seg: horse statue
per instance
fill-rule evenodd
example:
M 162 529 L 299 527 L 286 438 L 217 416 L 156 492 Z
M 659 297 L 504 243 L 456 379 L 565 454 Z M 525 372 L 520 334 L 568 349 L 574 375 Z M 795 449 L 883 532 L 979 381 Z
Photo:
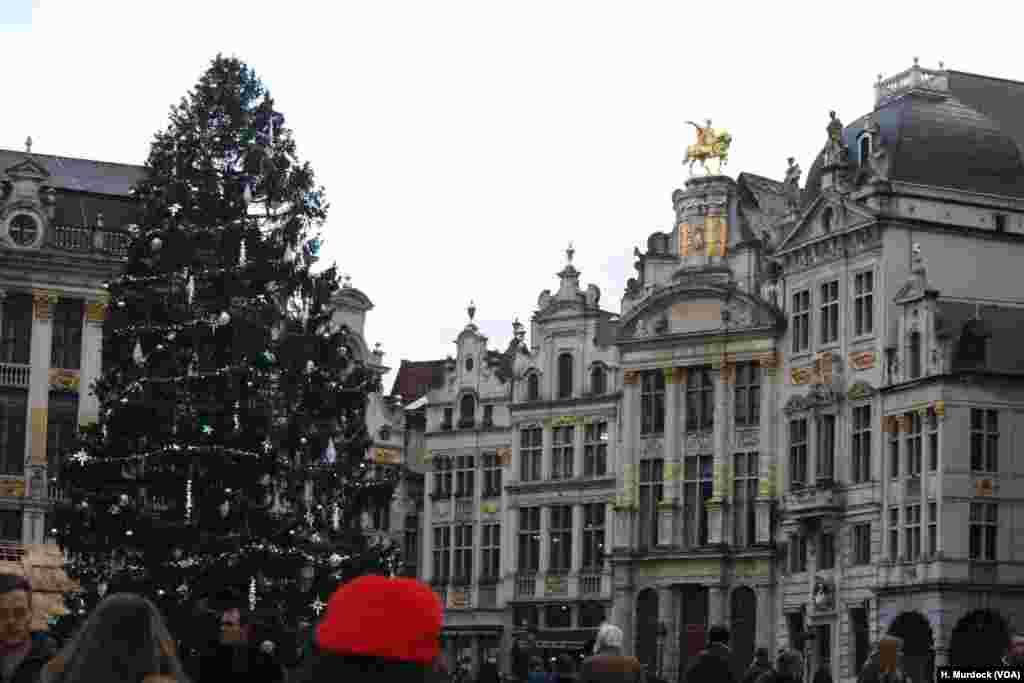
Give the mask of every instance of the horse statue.
M 709 159 L 717 159 L 718 163 L 713 174 L 719 174 L 722 167 L 727 163 L 728 153 L 732 138 L 728 132 L 723 130 L 716 130 L 711 127 L 711 120 L 707 119 L 705 126 L 701 126 L 691 121 L 685 122 L 697 128 L 697 143 L 687 147 L 686 156 L 683 161 L 684 165 L 689 163 L 690 176 L 693 176 L 693 164 L 699 161 L 702 165 L 707 175 L 712 175 L 707 163 Z

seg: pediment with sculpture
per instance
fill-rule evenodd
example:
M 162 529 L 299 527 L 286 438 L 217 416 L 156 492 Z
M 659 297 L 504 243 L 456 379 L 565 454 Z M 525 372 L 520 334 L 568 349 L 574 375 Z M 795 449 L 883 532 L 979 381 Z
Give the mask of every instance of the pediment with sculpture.
M 787 250 L 798 244 L 823 239 L 831 235 L 842 233 L 851 227 L 876 222 L 879 214 L 869 208 L 856 202 L 839 199 L 827 193 L 820 196 L 809 206 L 778 247 L 779 251 Z
M 767 326 L 780 326 L 784 323 L 774 311 L 764 303 L 734 289 L 714 286 L 706 286 L 696 290 L 686 286 L 676 285 L 655 293 L 625 316 L 620 325 L 620 339 L 640 339 L 751 328 Z

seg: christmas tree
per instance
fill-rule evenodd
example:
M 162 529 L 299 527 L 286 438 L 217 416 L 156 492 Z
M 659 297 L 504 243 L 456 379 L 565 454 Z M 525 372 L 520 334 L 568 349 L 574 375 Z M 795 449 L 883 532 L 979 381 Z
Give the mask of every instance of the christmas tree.
M 187 613 L 197 600 L 228 589 L 248 598 L 251 608 L 279 613 L 287 624 L 314 619 L 337 584 L 359 574 L 389 572 L 397 559 L 391 547 L 371 546 L 362 531 L 362 511 L 391 499 L 395 478 L 369 468 L 365 460 L 370 438 L 365 425 L 367 394 L 379 390 L 379 377 L 351 356 L 348 329 L 332 324 L 330 299 L 339 286 L 335 267 L 314 272 L 327 205 L 308 163 L 299 163 L 291 132 L 255 73 L 241 61 L 218 55 L 192 92 L 172 109 L 168 129 L 155 135 L 147 163 L 148 177 L 134 189 L 141 209 L 122 276 L 108 283 L 110 303 L 104 330 L 103 374 L 93 388 L 100 402 L 100 421 L 86 430 L 60 473 L 67 495 L 56 516 L 56 537 L 68 556 L 68 573 L 86 588 L 74 598 L 78 613 L 105 593 L 126 590 L 152 597 L 167 615 Z

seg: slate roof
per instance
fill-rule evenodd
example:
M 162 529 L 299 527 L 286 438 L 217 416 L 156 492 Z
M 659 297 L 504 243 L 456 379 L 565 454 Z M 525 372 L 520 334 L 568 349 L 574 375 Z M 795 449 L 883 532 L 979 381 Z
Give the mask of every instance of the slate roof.
M 22 151 L 0 149 L 0 173 L 30 157 L 50 173 L 49 184 L 58 189 L 97 194 L 129 197 L 131 187 L 145 176 L 146 171 L 143 166 L 106 162 L 33 153 L 29 154 Z
M 1020 344 L 1018 330 L 1024 329 L 1024 308 L 985 306 L 981 307 L 979 331 L 988 335 L 986 366 L 977 369 L 1001 373 L 1024 374 L 1024 345 Z M 974 318 L 977 310 L 975 304 L 967 302 L 944 301 L 940 299 L 938 303 L 938 317 L 937 322 L 938 332 L 953 336 L 955 349 L 965 330 L 965 326 Z M 972 364 L 960 361 L 954 356 L 953 370 L 968 369 Z
M 430 389 L 443 386 L 446 361 L 442 360 L 418 361 L 402 360 L 391 390 L 391 395 L 401 395 L 404 401 L 408 403 L 417 399 L 428 393 Z

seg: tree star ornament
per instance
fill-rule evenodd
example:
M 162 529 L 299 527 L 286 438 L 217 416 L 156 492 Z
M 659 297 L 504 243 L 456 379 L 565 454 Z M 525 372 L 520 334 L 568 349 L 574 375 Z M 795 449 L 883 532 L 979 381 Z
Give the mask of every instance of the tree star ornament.
M 201 426 L 200 430 L 203 434 L 208 435 L 212 434 L 213 430 L 213 427 L 208 424 L 205 424 Z
M 319 596 L 313 601 L 312 608 L 315 614 L 318 616 L 324 611 L 325 605 L 322 601 Z

